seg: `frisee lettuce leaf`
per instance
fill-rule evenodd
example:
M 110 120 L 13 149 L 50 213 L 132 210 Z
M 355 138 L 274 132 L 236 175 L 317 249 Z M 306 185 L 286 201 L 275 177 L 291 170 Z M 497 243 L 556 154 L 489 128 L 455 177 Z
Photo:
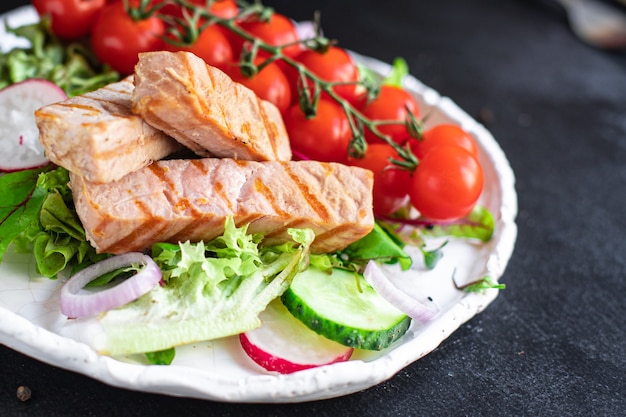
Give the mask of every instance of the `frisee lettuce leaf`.
M 108 311 L 99 319 L 105 331 L 94 347 L 102 352 L 114 355 L 161 351 L 185 344 L 235 335 L 260 326 L 259 313 L 264 310 L 268 303 L 284 292 L 297 272 L 307 267 L 309 248 L 315 236 L 311 229 L 289 229 L 294 241 L 290 244 L 264 248 L 258 244 L 258 236 L 247 234 L 247 226 L 236 227 L 232 218 L 227 218 L 224 235 L 207 242 L 154 245 L 153 258 L 164 272 L 164 285 L 158 286 L 135 301 L 120 308 Z

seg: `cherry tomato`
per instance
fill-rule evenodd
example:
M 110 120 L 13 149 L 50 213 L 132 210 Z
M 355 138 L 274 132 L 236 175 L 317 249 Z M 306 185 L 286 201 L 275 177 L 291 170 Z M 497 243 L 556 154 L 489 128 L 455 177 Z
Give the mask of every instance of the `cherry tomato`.
M 295 154 L 311 159 L 328 162 L 342 162 L 346 160 L 348 147 L 352 137 L 349 121 L 343 109 L 333 101 L 320 98 L 315 117 L 308 119 L 302 111 L 298 104 L 293 105 L 283 115 L 285 125 L 290 138 L 292 148 Z
M 51 19 L 51 29 L 54 34 L 63 39 L 74 40 L 88 35 L 95 19 L 98 13 L 105 5 L 105 0 L 34 0 L 31 2 L 40 16 L 49 15 Z
M 239 11 L 236 1 L 232 0 L 218 0 L 211 4 L 210 12 L 219 17 L 226 19 L 234 18 L 238 15 Z M 206 0 L 204 0 L 204 4 L 206 4 Z M 198 1 L 203 1 L 201 0 L 195 0 Z
M 245 77 L 238 66 L 233 64 L 229 68 L 226 72 L 230 75 L 233 80 L 246 86 L 255 92 L 262 99 L 272 102 L 283 113 L 289 108 L 291 101 L 291 89 L 288 80 L 276 62 L 272 62 L 263 67 L 263 69 L 251 77 Z M 259 65 L 263 62 L 263 58 L 257 57 L 254 64 Z
M 434 148 L 421 159 L 413 175 L 409 192 L 411 204 L 425 217 L 434 220 L 452 220 L 464 217 L 471 211 L 481 194 L 484 181 L 482 167 L 474 156 L 466 150 L 457 146 L 442 146 Z
M 194 42 L 189 45 L 179 46 L 167 43 L 165 45 L 165 49 L 172 51 L 188 51 L 203 59 L 208 64 L 219 68 L 225 72 L 234 59 L 232 47 L 229 41 L 219 26 L 215 25 L 209 25 L 203 29 Z M 182 40 L 176 39 L 172 34 L 169 38 L 179 42 Z
M 374 213 L 377 215 L 389 215 L 396 211 L 406 202 L 406 198 L 411 180 L 411 173 L 390 162 L 390 158 L 399 160 L 400 158 L 395 150 L 389 145 L 385 143 L 368 144 L 367 150 L 364 157 L 359 159 L 350 159 L 349 164 L 361 167 L 372 171 L 374 175 L 374 185 L 373 189 L 374 205 Z
M 289 18 L 284 15 L 274 12 L 268 21 L 260 21 L 257 17 L 253 16 L 238 22 L 239 27 L 249 34 L 270 45 L 277 46 L 290 45 L 283 48 L 282 51 L 285 55 L 293 57 L 302 51 L 302 46 L 297 43 L 299 39 L 295 24 Z M 231 40 L 236 51 L 241 51 L 245 42 L 244 38 L 234 35 Z M 260 55 L 267 56 L 268 54 L 263 51 L 259 51 Z
M 108 64 L 115 70 L 125 75 L 132 73 L 137 62 L 139 53 L 164 49 L 164 42 L 161 38 L 165 33 L 165 26 L 164 21 L 155 16 L 135 21 L 127 13 L 124 7 L 124 2 L 121 1 L 106 5 L 96 19 L 91 34 L 92 47 L 97 58 L 103 63 Z
M 454 146 L 459 146 L 467 150 L 476 157 L 478 157 L 478 147 L 473 137 L 459 126 L 450 124 L 440 124 L 426 130 L 421 139 L 410 139 L 410 147 L 414 155 L 419 159 L 425 156 L 433 147 L 449 145 Z
M 415 117 L 419 117 L 419 107 L 414 97 L 408 92 L 402 88 L 390 85 L 383 85 L 378 96 L 364 107 L 361 114 L 370 119 L 376 121 L 400 121 L 400 124 L 383 124 L 376 126 L 379 132 L 390 137 L 395 142 L 401 144 L 405 142 L 410 136 L 405 124 L 410 111 Z M 365 139 L 369 143 L 379 143 L 384 141 L 375 135 L 371 130 L 365 129 Z
M 215 0 L 210 6 L 209 11 L 216 16 L 227 19 L 234 18 L 238 13 L 238 6 L 234 0 Z M 153 0 L 153 4 L 164 4 L 159 11 L 161 14 L 179 17 L 183 17 L 183 9 L 181 5 L 174 3 L 169 0 Z M 204 8 L 207 4 L 206 0 L 187 0 L 190 4 Z
M 354 83 L 359 81 L 359 71 L 357 65 L 345 49 L 333 46 L 323 53 L 307 49 L 294 58 L 321 79 L 328 82 L 337 82 Z M 357 84 L 348 84 L 334 87 L 334 92 L 354 105 L 359 104 L 363 99 L 365 95 L 365 89 L 361 86 Z M 296 70 L 287 75 L 292 79 L 293 88 L 295 92 L 300 81 Z

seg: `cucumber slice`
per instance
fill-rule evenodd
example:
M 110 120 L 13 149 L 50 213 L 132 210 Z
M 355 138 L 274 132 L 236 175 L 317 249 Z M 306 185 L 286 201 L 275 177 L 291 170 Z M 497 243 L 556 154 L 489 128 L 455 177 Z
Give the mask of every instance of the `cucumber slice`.
M 411 319 L 380 296 L 367 282 L 362 275 L 336 268 L 329 274 L 311 266 L 308 269 L 296 275 L 288 290 L 281 297 L 284 304 L 291 313 L 308 327 L 317 333 L 341 344 L 355 348 L 370 350 L 383 350 L 404 334 L 410 325 Z

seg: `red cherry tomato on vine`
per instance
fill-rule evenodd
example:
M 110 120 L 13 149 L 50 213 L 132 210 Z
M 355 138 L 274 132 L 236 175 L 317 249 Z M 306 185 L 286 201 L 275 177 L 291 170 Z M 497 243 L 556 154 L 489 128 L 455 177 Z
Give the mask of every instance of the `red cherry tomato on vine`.
M 374 175 L 374 185 L 373 189 L 374 207 L 374 213 L 377 215 L 389 215 L 396 211 L 406 202 L 406 198 L 411 180 L 411 173 L 390 162 L 390 158 L 400 160 L 396 150 L 386 143 L 369 144 L 364 157 L 359 159 L 354 158 L 349 160 L 349 164 L 361 167 L 372 171 Z
M 274 12 L 268 21 L 262 21 L 254 16 L 252 16 L 245 20 L 238 22 L 238 26 L 253 36 L 270 45 L 275 46 L 289 45 L 282 49 L 283 53 L 288 56 L 294 56 L 301 52 L 302 46 L 297 43 L 299 39 L 295 24 L 289 18 L 284 15 Z M 233 34 L 232 41 L 236 51 L 241 51 L 245 40 L 239 36 Z M 266 52 L 259 51 L 260 55 L 268 56 Z
M 352 83 L 333 87 L 334 92 L 355 106 L 362 101 L 365 95 L 365 90 L 362 86 L 355 84 L 360 78 L 358 67 L 352 58 L 344 48 L 333 46 L 323 53 L 308 49 L 297 55 L 295 59 L 302 64 L 314 74 L 321 79 L 327 82 L 331 82 Z M 293 89 L 297 92 L 297 86 L 301 83 L 297 71 L 292 71 L 288 75 L 292 80 Z
M 98 13 L 105 5 L 105 0 L 33 0 L 32 4 L 40 16 L 49 15 L 51 19 L 51 29 L 54 34 L 63 39 L 74 40 L 88 35 L 95 19 Z
M 165 49 L 171 51 L 185 51 L 193 53 L 204 60 L 208 64 L 219 68 L 225 72 L 234 59 L 232 47 L 229 41 L 220 27 L 216 25 L 210 25 L 205 27 L 192 44 L 181 46 L 174 45 L 166 42 Z M 182 41 L 171 34 L 169 38 L 178 42 Z
M 452 220 L 461 218 L 469 214 L 479 198 L 483 188 L 484 179 L 482 168 L 476 158 L 469 151 L 457 146 L 441 146 L 432 149 L 421 159 L 413 175 L 409 192 L 411 203 L 423 216 L 432 220 Z
M 236 1 L 232 0 L 218 0 L 211 4 L 209 11 L 219 17 L 227 19 L 233 18 L 238 15 L 239 11 Z M 194 0 L 202 4 L 206 4 L 206 0 Z
M 291 141 L 291 145 L 295 155 L 299 155 L 311 159 L 328 162 L 342 162 L 346 160 L 348 147 L 352 137 L 349 121 L 345 113 L 341 107 L 332 101 L 321 98 L 318 103 L 316 116 L 308 120 L 298 104 L 293 105 L 283 115 L 284 122 Z
M 91 41 L 93 50 L 100 62 L 108 64 L 115 70 L 125 75 L 132 73 L 137 62 L 139 53 L 164 49 L 164 42 L 161 38 L 165 33 L 165 24 L 162 20 L 155 16 L 135 21 L 126 12 L 124 2 L 120 1 L 105 6 L 96 19 L 91 34 Z
M 238 6 L 234 0 L 215 0 L 210 6 L 209 11 L 216 16 L 227 19 L 235 17 L 238 13 Z M 165 3 L 160 9 L 159 12 L 163 14 L 178 17 L 183 17 L 183 9 L 181 5 L 173 3 L 168 0 L 152 0 L 155 5 Z M 202 7 L 207 5 L 206 0 L 186 0 L 193 5 Z
M 245 77 L 237 65 L 232 64 L 227 71 L 233 80 L 246 86 L 255 92 L 262 99 L 272 102 L 283 113 L 289 108 L 291 101 L 291 89 L 288 80 L 276 62 L 272 62 L 263 67 L 263 69 L 251 77 Z M 258 57 L 255 61 L 255 65 L 259 65 L 263 62 L 262 58 Z
M 444 146 L 448 145 L 461 147 L 467 150 L 476 157 L 478 157 L 478 147 L 472 135 L 467 132 L 457 125 L 447 124 L 440 124 L 426 130 L 421 139 L 410 138 L 410 147 L 414 155 L 419 159 L 423 157 L 432 149 L 439 146 Z
M 401 123 L 395 124 L 381 124 L 377 126 L 379 132 L 390 137 L 395 142 L 401 144 L 405 142 L 410 136 L 405 124 L 410 111 L 416 118 L 419 117 L 419 107 L 414 97 L 408 92 L 402 88 L 390 85 L 383 85 L 378 96 L 364 107 L 361 114 L 370 119 L 376 121 L 398 121 Z M 384 141 L 375 135 L 371 130 L 365 128 L 365 138 L 368 143 L 379 143 Z

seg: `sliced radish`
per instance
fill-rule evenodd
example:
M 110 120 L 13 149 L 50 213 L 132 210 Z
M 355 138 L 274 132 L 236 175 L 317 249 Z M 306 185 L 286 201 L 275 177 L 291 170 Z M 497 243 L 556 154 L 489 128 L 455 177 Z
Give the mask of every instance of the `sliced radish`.
M 43 79 L 30 79 L 6 87 L 0 90 L 0 147 L 2 151 L 0 155 L 0 171 L 16 171 L 43 166 L 49 162 L 45 155 L 44 149 L 39 140 L 39 131 L 35 122 L 34 111 L 46 105 L 68 99 L 66 93 L 54 83 Z
M 255 362 L 267 370 L 285 374 L 324 365 L 349 360 L 354 349 L 330 340 L 314 332 L 293 316 L 283 305 L 280 299 L 275 299 L 260 315 L 262 326 L 251 331 L 240 334 L 240 341 L 244 351 Z

